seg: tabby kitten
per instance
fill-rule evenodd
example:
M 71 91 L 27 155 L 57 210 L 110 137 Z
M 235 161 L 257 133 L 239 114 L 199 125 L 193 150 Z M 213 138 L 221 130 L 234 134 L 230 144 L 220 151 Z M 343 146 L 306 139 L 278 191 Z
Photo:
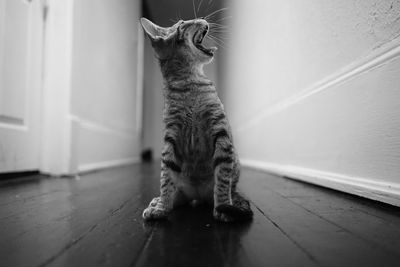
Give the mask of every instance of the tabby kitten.
M 222 105 L 212 82 L 204 74 L 202 66 L 212 61 L 216 47 L 207 48 L 201 44 L 209 29 L 209 24 L 203 19 L 180 21 L 168 28 L 161 27 L 142 17 L 141 23 L 150 40 L 158 58 L 165 84 L 164 95 L 164 146 L 161 156 L 161 177 L 160 196 L 153 199 L 143 213 L 143 219 L 157 219 L 166 217 L 173 208 L 179 205 L 193 201 L 200 202 L 207 202 L 214 205 L 213 215 L 215 219 L 225 222 L 250 219 L 253 214 L 248 201 L 236 191 L 240 170 L 238 158 L 233 145 L 231 130 Z

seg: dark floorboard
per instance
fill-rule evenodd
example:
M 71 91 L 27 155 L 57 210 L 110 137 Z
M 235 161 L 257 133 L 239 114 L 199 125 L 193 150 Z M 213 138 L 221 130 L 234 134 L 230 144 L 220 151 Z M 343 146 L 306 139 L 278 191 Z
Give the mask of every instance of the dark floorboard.
M 255 217 L 252 222 L 227 224 L 213 221 L 211 208 L 206 206 L 192 207 L 183 207 L 173 212 L 167 220 L 145 223 L 141 218 L 141 213 L 151 199 L 158 194 L 159 164 L 140 164 L 132 166 L 91 173 L 77 178 L 51 178 L 39 175 L 17 179 L 0 181 L 0 266 L 400 266 L 400 209 L 346 194 L 253 170 L 243 169 L 239 189 L 251 199 Z

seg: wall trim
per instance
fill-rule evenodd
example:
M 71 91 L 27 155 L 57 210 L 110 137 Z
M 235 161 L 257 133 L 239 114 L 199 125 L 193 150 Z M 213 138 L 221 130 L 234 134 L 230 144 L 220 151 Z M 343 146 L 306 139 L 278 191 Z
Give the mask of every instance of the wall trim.
M 301 91 L 279 102 L 264 109 L 241 125 L 236 130 L 237 132 L 241 132 L 253 126 L 258 124 L 266 117 L 268 117 L 283 111 L 310 97 L 334 86 L 343 83 L 356 77 L 388 63 L 397 58 L 400 57 L 400 37 L 397 37 L 388 43 L 374 49 L 374 50 L 364 57 L 351 63 L 338 71 L 317 82 Z
M 245 167 L 256 169 L 268 172 L 293 179 L 333 189 L 378 201 L 400 207 L 400 184 L 384 182 L 380 182 L 366 178 L 349 176 L 347 175 L 323 171 L 290 165 L 266 162 L 248 159 L 241 160 L 241 164 Z
M 109 168 L 123 166 L 138 163 L 140 163 L 140 158 L 138 157 L 131 157 L 129 158 L 125 158 L 100 162 L 91 163 L 79 164 L 77 168 L 77 172 L 81 174 L 84 173 L 93 171 L 98 170 Z
M 107 143 L 112 140 L 122 142 L 129 140 L 134 140 L 138 138 L 138 133 L 132 129 L 126 130 L 116 129 L 91 120 L 73 115 L 69 115 L 69 119 L 72 125 L 72 142 L 73 146 L 70 161 L 71 159 L 71 173 L 75 173 L 88 172 L 96 170 L 120 166 L 140 162 L 140 158 L 132 155 L 120 155 L 110 154 L 104 158 L 96 160 L 92 158 L 86 161 L 87 163 L 81 163 L 80 160 L 82 146 L 80 146 L 80 140 L 84 132 L 94 134 L 101 139 L 95 139 L 95 143 L 91 143 L 93 140 L 86 144 L 85 149 L 95 149 L 91 145 L 96 144 L 96 146 L 100 145 L 99 140 L 102 139 Z M 104 137 L 113 139 L 111 140 L 104 140 Z M 100 149 L 102 148 L 95 148 Z
M 22 119 L 14 118 L 9 116 L 3 115 L 0 114 L 0 128 L 3 129 L 8 129 L 12 130 L 23 131 L 25 132 L 29 130 L 28 126 L 26 125 Z
M 125 138 L 131 138 L 138 135 L 137 131 L 133 129 L 124 130 L 120 130 L 106 126 L 91 120 L 74 115 L 69 115 L 70 122 L 74 122 L 78 124 L 81 128 L 86 129 L 92 131 L 115 135 Z

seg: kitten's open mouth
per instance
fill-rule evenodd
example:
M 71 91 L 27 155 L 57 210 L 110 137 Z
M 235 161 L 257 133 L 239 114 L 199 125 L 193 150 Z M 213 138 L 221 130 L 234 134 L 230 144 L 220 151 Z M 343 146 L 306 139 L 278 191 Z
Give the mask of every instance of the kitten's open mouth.
M 204 28 L 206 29 L 201 29 L 196 32 L 193 38 L 193 43 L 197 49 L 210 56 L 214 56 L 214 54 L 217 49 L 216 47 L 212 47 L 208 48 L 204 47 L 202 43 L 204 39 L 208 32 L 208 27 Z

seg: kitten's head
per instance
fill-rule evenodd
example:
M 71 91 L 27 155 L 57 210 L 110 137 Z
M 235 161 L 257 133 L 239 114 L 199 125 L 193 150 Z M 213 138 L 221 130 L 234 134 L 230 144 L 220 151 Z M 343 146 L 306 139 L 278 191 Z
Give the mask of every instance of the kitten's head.
M 153 47 L 160 61 L 172 61 L 185 63 L 186 65 L 193 66 L 210 63 L 217 48 L 215 47 L 207 48 L 203 45 L 203 41 L 208 32 L 209 28 L 207 21 L 203 19 L 197 19 L 185 21 L 181 20 L 170 27 L 165 28 L 157 25 L 145 18 L 141 18 L 141 23 L 144 29 L 151 41 Z

